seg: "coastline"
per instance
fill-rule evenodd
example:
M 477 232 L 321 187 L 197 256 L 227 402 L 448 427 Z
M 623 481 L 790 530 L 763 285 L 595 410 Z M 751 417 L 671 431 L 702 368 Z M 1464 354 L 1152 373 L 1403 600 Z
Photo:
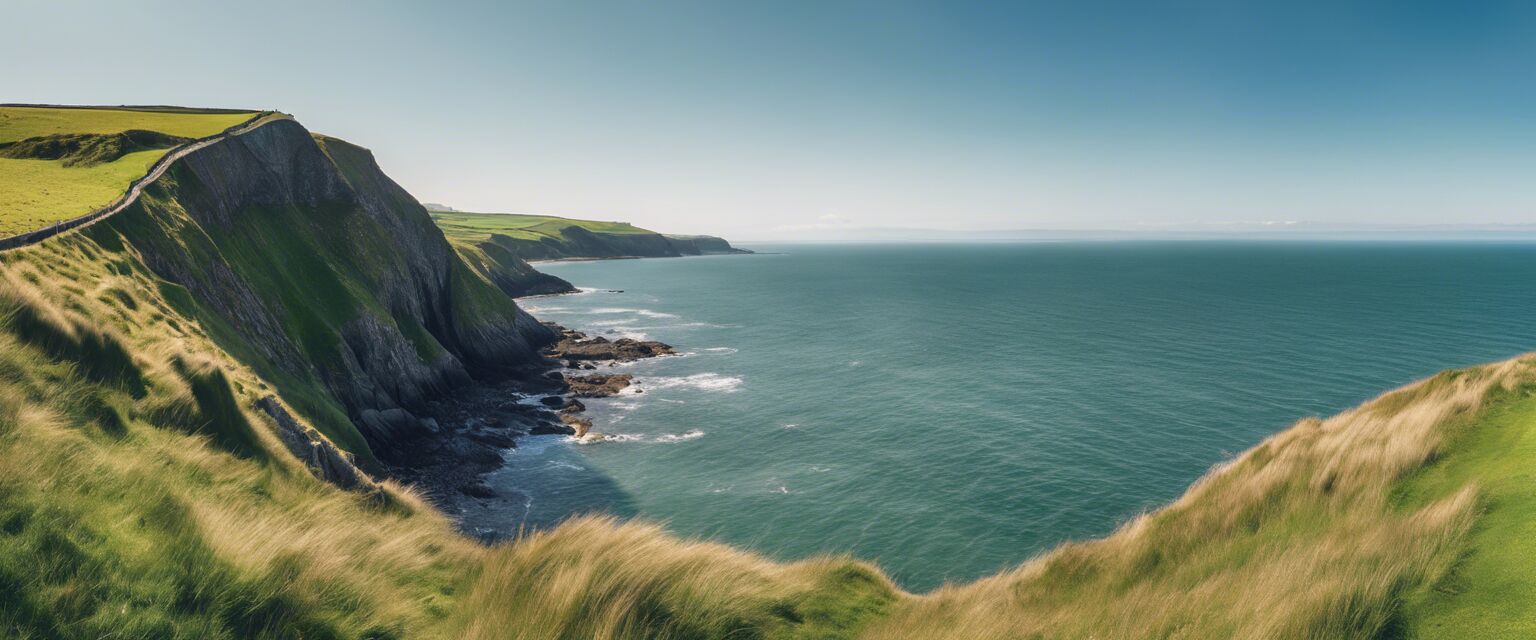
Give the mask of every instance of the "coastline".
M 666 256 L 649 256 L 633 255 L 611 256 L 581 256 L 537 259 L 524 261 L 530 265 L 557 263 L 605 261 L 610 260 L 670 259 L 710 257 L 719 256 L 764 255 L 754 251 L 742 250 L 725 252 L 708 252 L 697 254 Z
M 417 488 L 464 533 L 488 543 L 514 536 L 518 532 L 498 530 L 474 519 L 471 514 L 497 508 L 498 501 L 507 509 L 520 508 L 515 496 L 502 494 L 485 483 L 485 477 L 506 466 L 506 453 L 519 447 L 519 440 L 530 436 L 557 435 L 587 443 L 602 442 L 605 438 L 583 414 L 586 408 L 580 399 L 613 396 L 633 386 L 633 376 L 595 372 L 622 362 L 673 355 L 676 351 L 666 343 L 625 339 L 610 340 L 547 323 L 562 336 L 542 349 L 543 362 L 494 381 L 469 384 L 426 404 L 421 413 L 429 432 L 412 442 L 412 456 L 389 466 L 390 476 Z

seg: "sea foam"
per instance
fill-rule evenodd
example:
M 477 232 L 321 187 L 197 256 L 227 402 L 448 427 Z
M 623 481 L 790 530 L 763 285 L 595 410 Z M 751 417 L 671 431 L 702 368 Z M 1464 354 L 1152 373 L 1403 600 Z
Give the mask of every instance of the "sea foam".
M 743 382 L 743 378 L 732 376 L 727 376 L 711 372 L 683 376 L 644 378 L 643 383 L 646 388 L 657 390 L 673 388 L 687 388 L 705 391 L 733 392 L 739 389 Z

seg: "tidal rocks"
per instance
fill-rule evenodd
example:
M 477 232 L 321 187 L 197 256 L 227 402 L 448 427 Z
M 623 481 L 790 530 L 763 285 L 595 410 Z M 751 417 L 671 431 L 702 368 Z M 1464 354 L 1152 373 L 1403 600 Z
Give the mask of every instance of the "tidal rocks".
M 652 357 L 673 355 L 677 352 L 669 345 L 656 341 L 642 341 L 625 338 L 610 340 L 601 336 L 591 337 L 577 331 L 566 329 L 561 332 L 560 340 L 546 350 L 550 356 L 566 361 L 568 367 L 574 368 L 578 366 L 585 369 L 591 361 L 603 361 L 626 362 Z
M 495 498 L 496 492 L 483 482 L 476 481 L 463 484 L 459 488 L 459 492 L 467 496 L 484 499 Z
M 566 375 L 565 380 L 572 396 L 580 398 L 595 398 L 612 396 L 617 394 L 631 385 L 634 376 L 630 374 L 591 374 L 593 375 L 576 376 Z
M 591 420 L 574 412 L 562 412 L 559 417 L 563 423 L 574 431 L 573 435 L 577 437 L 584 437 L 590 430 L 593 425 Z

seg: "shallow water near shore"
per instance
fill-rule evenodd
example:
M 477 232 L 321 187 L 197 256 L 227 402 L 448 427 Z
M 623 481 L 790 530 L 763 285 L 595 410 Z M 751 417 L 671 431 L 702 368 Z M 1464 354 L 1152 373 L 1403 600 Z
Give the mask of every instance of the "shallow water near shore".
M 597 431 L 615 436 L 609 443 L 580 445 L 555 435 L 525 438 L 487 482 L 506 498 L 464 515 L 474 527 L 504 532 L 548 526 L 571 514 L 598 511 L 662 521 L 675 533 L 714 538 L 786 559 L 841 552 L 876 561 L 906 588 L 920 590 L 996 572 L 1065 540 L 1102 535 L 1137 513 L 1168 502 L 1206 470 L 1304 416 L 1333 413 L 1437 370 L 1509 357 L 1536 346 L 1536 246 L 1506 244 L 1176 243 L 1110 243 L 749 247 L 780 254 L 542 264 L 540 268 L 592 291 L 521 301 L 536 316 L 597 335 L 663 340 L 685 355 L 622 365 L 643 391 L 587 402 Z

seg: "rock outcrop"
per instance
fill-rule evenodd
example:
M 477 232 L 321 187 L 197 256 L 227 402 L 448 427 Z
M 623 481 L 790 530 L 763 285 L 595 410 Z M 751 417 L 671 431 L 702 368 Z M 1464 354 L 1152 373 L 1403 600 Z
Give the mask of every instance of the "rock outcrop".
M 593 398 L 608 397 L 616 395 L 630 386 L 634 378 L 633 374 L 593 374 L 582 376 L 565 375 L 564 379 L 572 396 L 580 398 Z
M 563 329 L 559 340 L 546 350 L 551 357 L 565 361 L 572 368 L 596 361 L 627 362 L 646 358 L 676 354 L 670 345 L 655 341 L 644 341 L 622 338 L 611 340 L 601 336 L 590 337 L 579 331 Z
M 380 489 L 376 482 L 358 467 L 352 454 L 338 449 L 316 431 L 300 423 L 276 397 L 269 395 L 257 401 L 256 406 L 274 421 L 278 438 L 293 456 L 301 461 L 319 478 L 343 489 L 367 493 L 378 493 Z

